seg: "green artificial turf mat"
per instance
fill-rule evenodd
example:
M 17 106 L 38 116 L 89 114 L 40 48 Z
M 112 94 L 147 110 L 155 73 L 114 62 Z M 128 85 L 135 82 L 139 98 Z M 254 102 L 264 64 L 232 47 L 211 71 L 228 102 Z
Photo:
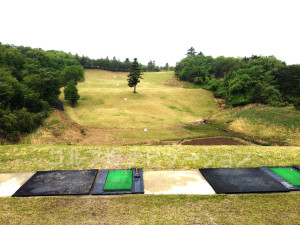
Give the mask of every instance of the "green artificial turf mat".
M 287 181 L 291 184 L 295 186 L 300 186 L 300 174 L 297 170 L 290 168 L 270 168 L 270 170 L 278 175 Z
M 131 190 L 132 188 L 132 170 L 120 170 L 118 171 L 109 171 L 108 173 L 104 187 L 103 191 L 122 190 Z

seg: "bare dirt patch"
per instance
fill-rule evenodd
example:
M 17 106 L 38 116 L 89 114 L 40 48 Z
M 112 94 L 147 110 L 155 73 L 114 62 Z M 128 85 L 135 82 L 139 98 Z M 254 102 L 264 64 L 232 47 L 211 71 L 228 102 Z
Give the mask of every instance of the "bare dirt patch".
M 206 119 L 204 118 L 203 120 L 192 122 L 181 124 L 175 125 L 178 126 L 195 126 L 204 124 L 208 124 L 212 123 L 210 122 Z
M 163 85 L 175 87 L 184 87 L 184 82 L 180 81 L 174 76 L 172 77 L 164 82 L 163 81 Z
M 241 142 L 230 138 L 222 137 L 214 137 L 212 138 L 202 138 L 190 140 L 187 140 L 180 143 L 182 145 L 243 145 L 245 144 Z

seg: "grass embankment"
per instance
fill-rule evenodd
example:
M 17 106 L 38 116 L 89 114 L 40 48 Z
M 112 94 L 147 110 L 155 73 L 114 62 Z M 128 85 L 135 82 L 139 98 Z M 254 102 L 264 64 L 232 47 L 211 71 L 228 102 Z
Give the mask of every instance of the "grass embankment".
M 259 141 L 265 144 L 271 144 L 300 145 L 300 111 L 284 108 L 271 107 L 267 106 L 249 105 L 245 107 L 239 107 L 219 112 L 210 116 L 210 120 L 217 125 L 234 132 L 239 133 L 246 136 L 250 139 Z
M 0 223 L 3 224 L 154 224 L 258 224 L 298 224 L 300 217 L 299 212 L 300 198 L 300 194 L 246 194 L 242 195 L 193 196 L 180 195 L 176 196 L 145 196 L 141 195 L 129 196 L 107 197 L 49 197 L 19 198 L 0 198 Z
M 62 146 L 40 145 L 14 145 L 12 146 L 0 146 L 0 172 L 28 172 L 42 170 L 47 170 L 88 169 L 108 169 L 131 168 L 141 167 L 145 169 L 152 169 L 156 170 L 163 169 L 186 169 L 208 167 L 248 167 L 300 165 L 300 147 L 288 147 L 270 146 L 266 147 L 258 146 L 118 146 L 113 147 L 95 146 Z

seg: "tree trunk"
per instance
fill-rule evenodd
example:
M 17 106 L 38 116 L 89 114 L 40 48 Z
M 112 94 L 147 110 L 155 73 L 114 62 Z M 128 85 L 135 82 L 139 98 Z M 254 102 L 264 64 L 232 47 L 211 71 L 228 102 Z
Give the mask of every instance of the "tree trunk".
M 138 93 L 136 91 L 136 86 L 134 86 L 134 93 Z

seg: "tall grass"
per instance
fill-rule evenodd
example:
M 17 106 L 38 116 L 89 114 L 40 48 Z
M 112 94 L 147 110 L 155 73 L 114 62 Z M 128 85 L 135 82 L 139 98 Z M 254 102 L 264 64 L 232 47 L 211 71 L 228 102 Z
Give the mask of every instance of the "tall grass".
M 225 128 L 254 138 L 255 139 L 261 139 L 271 143 L 282 142 L 282 144 L 300 145 L 300 111 L 292 109 L 284 108 L 273 107 L 258 105 L 249 105 L 245 107 L 239 107 L 219 112 L 209 117 L 212 121 Z

